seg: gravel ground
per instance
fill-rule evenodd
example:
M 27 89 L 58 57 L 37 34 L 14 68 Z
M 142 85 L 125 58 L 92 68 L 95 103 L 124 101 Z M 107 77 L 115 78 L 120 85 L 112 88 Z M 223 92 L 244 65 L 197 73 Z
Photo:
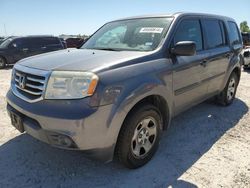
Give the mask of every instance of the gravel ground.
M 86 159 L 81 152 L 69 151 L 60 150 L 49 146 L 34 139 L 28 135 L 18 133 L 11 125 L 5 109 L 6 105 L 5 97 L 9 84 L 11 73 L 11 69 L 7 70 L 0 70 L 0 129 L 0 187 L 88 187 L 171 187 L 175 188 L 184 187 L 250 187 L 250 116 L 249 112 L 250 100 L 250 72 L 242 72 L 242 78 L 238 89 L 237 98 L 233 104 L 229 107 L 223 107 L 217 106 L 211 103 L 203 103 L 185 112 L 173 120 L 172 125 L 168 132 L 164 133 L 159 149 L 152 161 L 142 168 L 135 170 L 128 170 L 116 162 L 105 164 L 99 162 Z

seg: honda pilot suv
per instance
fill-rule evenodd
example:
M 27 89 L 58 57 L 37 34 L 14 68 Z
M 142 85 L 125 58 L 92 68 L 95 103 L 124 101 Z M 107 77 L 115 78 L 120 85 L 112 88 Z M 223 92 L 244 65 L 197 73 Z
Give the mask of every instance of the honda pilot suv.
M 79 49 L 68 49 L 23 59 L 14 66 L 12 74 L 11 87 L 7 94 L 7 108 L 13 125 L 21 132 L 25 132 L 42 141 L 57 147 L 74 150 L 84 150 L 88 156 L 107 162 L 112 160 L 115 155 L 128 168 L 137 168 L 148 162 L 153 156 L 157 150 L 163 130 L 168 128 L 173 117 L 187 109 L 210 98 L 214 98 L 220 105 L 229 106 L 234 100 L 241 73 L 241 62 L 242 39 L 237 25 L 233 19 L 226 17 L 213 15 L 189 13 L 176 13 L 178 14 L 135 17 L 109 22 L 102 27 Z
M 7 65 L 13 64 L 22 59 L 27 57 L 52 51 L 64 49 L 64 47 L 58 37 L 48 36 L 25 36 L 23 37 L 9 37 L 4 40 L 0 45 L 0 69 L 4 68 Z

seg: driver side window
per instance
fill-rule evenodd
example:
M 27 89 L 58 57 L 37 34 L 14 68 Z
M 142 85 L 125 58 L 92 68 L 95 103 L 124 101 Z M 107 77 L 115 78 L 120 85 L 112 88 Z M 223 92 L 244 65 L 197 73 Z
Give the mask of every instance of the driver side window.
M 9 47 L 12 48 L 21 49 L 23 47 L 23 43 L 22 40 L 18 39 L 15 40 L 14 40 L 10 43 Z
M 174 37 L 174 44 L 181 41 L 192 41 L 196 43 L 196 50 L 199 51 L 203 49 L 203 45 L 202 38 L 201 28 L 199 20 L 191 20 L 187 19 L 189 20 L 183 20 L 178 27 Z

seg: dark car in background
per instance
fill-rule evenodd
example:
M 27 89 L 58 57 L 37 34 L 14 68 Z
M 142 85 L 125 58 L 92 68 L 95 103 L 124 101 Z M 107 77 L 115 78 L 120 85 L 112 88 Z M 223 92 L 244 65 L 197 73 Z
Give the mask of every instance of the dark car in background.
M 25 36 L 23 37 L 10 37 L 4 40 L 0 45 L 0 69 L 5 67 L 7 65 L 14 64 L 21 59 L 35 55 L 53 51 L 60 50 L 65 48 L 62 43 L 60 39 L 58 37 L 50 36 Z
M 0 44 L 4 41 L 4 37 L 0 37 Z
M 242 33 L 243 42 L 244 46 L 250 46 L 250 33 L 244 32 L 246 33 Z
M 67 47 L 68 48 L 77 48 L 81 46 L 82 46 L 83 42 L 84 44 L 84 39 L 82 38 L 68 38 L 64 41 L 66 41 Z

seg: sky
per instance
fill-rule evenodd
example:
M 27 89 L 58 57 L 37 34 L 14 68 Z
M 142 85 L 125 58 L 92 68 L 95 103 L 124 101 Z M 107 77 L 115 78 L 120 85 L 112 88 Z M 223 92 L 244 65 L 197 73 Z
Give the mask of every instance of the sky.
M 11 35 L 39 35 L 48 34 L 52 35 L 69 34 L 91 34 L 104 24 L 109 21 L 125 17 L 141 15 L 166 13 L 185 12 L 189 12 L 212 13 L 231 17 L 235 19 L 238 24 L 243 21 L 247 21 L 250 25 L 250 8 L 249 0 L 207 0 L 205 1 L 199 0 L 122 0 L 59 0 L 0 0 L 0 36 Z

